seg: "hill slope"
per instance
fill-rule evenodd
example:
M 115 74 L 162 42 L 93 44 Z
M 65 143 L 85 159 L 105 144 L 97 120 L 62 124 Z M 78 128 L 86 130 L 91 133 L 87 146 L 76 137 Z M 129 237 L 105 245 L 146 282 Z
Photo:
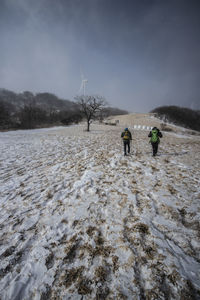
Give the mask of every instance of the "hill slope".
M 154 113 L 161 119 L 165 121 L 174 123 L 174 124 L 178 125 L 194 130 L 200 131 L 200 111 L 195 111 L 191 109 L 174 106 L 162 106 L 164 107 L 159 107 L 153 110 L 152 113 Z
M 44 127 L 48 127 L 56 124 L 57 125 L 63 124 L 67 125 L 80 122 L 84 116 L 81 112 L 80 106 L 75 102 L 72 101 L 59 99 L 58 97 L 53 94 L 47 93 L 42 93 L 34 94 L 28 91 L 23 92 L 18 94 L 8 90 L 4 89 L 0 89 L 0 129 L 30 129 Z M 103 118 L 110 115 L 123 114 L 127 114 L 127 111 L 122 110 L 117 108 L 109 107 L 105 107 L 101 112 L 99 118 Z
M 0 193 L 1 191 L 0 210 L 1 241 L 0 250 L 1 266 L 0 275 L 0 293 L 2 299 L 84 299 L 133 299 L 199 299 L 200 283 L 200 226 L 199 222 L 200 170 L 199 158 L 200 140 L 198 136 L 181 135 L 171 132 L 165 133 L 160 145 L 159 154 L 156 158 L 152 158 L 147 136 L 148 132 L 143 130 L 133 131 L 133 139 L 131 156 L 123 158 L 120 134 L 123 127 L 115 126 L 92 125 L 90 134 L 84 131 L 85 126 L 76 126 L 65 128 L 57 128 L 0 133 L 1 165 Z
M 26 91 L 22 93 L 15 93 L 11 91 L 4 89 L 0 89 L 0 103 L 3 102 L 6 106 L 10 107 L 10 110 L 12 113 L 18 111 L 24 107 L 24 105 L 29 105 L 31 104 L 36 106 L 48 112 L 51 110 L 71 110 L 76 109 L 77 105 L 73 102 L 72 101 L 59 99 L 58 97 L 53 94 L 49 93 L 39 93 L 34 95 L 34 94 L 28 91 Z

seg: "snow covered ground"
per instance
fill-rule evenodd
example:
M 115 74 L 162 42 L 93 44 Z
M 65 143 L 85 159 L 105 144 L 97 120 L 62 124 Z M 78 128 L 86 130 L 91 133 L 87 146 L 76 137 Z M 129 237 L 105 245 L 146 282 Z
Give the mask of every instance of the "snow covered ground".
M 133 132 L 133 139 L 130 157 L 124 157 L 120 135 L 123 128 L 118 126 L 92 125 L 89 133 L 84 131 L 84 125 L 70 127 L 8 132 L 0 133 L 0 230 L 0 300 L 19 299 L 175 299 L 200 299 L 200 163 L 199 159 L 200 147 L 200 137 L 165 132 L 160 144 L 158 157 L 153 158 L 147 136 L 149 132 L 140 130 Z

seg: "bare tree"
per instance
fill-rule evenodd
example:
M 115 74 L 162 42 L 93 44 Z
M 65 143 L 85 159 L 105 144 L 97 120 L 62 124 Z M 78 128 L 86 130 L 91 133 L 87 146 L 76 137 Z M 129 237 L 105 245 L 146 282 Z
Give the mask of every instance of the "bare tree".
M 107 104 L 105 100 L 102 96 L 91 96 L 81 95 L 83 96 L 79 96 L 75 97 L 75 98 L 81 109 L 83 113 L 86 118 L 87 122 L 87 131 L 91 130 L 90 129 L 90 126 L 91 120 L 97 118 L 100 113 L 102 110 L 106 105 Z

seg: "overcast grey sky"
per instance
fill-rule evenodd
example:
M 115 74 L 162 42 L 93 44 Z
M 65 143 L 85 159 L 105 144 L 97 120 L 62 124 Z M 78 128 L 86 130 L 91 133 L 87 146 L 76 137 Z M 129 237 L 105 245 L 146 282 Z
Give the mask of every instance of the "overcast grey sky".
M 179 105 L 200 110 L 200 0 L 54 0 L 0 0 L 0 87 L 19 92 L 27 90 L 34 92 L 51 92 L 64 99 L 74 100 L 74 96 L 78 94 L 81 83 L 80 69 L 88 80 L 86 94 L 96 94 L 104 96 L 111 106 L 127 109 L 131 112 L 147 112 L 158 106 L 165 105 Z

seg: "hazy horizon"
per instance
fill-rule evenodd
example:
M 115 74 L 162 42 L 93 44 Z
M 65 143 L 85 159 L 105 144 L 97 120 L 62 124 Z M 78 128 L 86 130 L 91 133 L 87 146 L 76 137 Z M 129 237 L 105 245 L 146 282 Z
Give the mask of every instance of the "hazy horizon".
M 200 110 L 200 103 L 199 99 L 200 91 L 199 79 L 200 75 L 200 36 L 199 32 L 200 24 L 200 1 L 174 0 L 165 1 L 151 0 L 136 1 L 102 0 L 57 0 L 37 0 L 33 2 L 29 0 L 0 0 L 0 87 L 19 93 L 27 90 L 34 93 L 47 92 L 52 93 L 60 98 L 74 101 L 74 97 L 80 92 L 81 80 L 81 71 L 88 80 L 86 87 L 86 94 L 97 94 L 105 97 L 110 106 L 116 107 L 134 112 L 148 112 L 156 107 L 164 105 L 176 105 Z

